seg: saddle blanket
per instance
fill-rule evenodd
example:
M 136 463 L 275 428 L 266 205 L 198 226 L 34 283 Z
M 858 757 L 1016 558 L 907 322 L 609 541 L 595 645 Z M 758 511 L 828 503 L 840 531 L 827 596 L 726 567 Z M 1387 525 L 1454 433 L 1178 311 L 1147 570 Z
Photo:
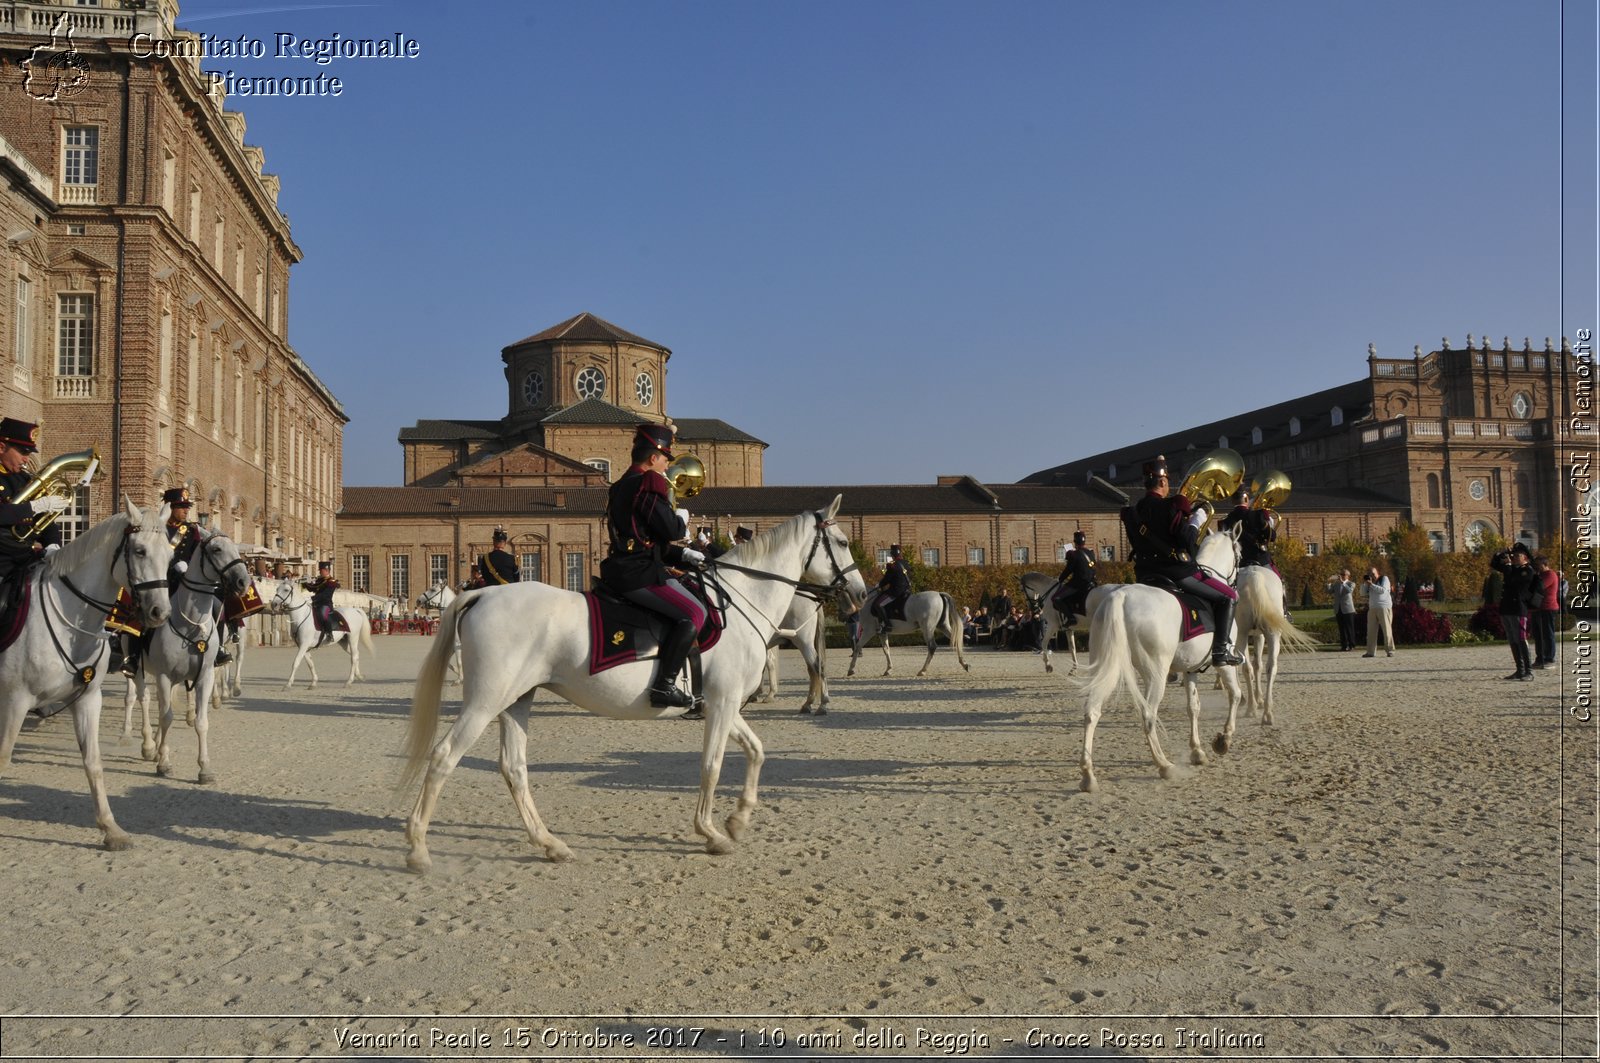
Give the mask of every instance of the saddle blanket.
M 317 617 L 316 622 L 317 629 L 324 635 L 331 635 L 338 632 L 349 633 L 350 628 L 347 622 L 338 609 L 334 608 L 327 611 L 325 615 Z
M 1208 602 L 1194 595 L 1176 591 L 1172 591 L 1178 599 L 1183 613 L 1183 618 L 1180 630 L 1180 642 L 1186 642 L 1201 636 L 1213 634 L 1215 629 L 1215 619 L 1212 607 Z
M 587 601 L 590 632 L 590 675 L 637 660 L 649 659 L 657 654 L 661 636 L 668 622 L 660 615 L 605 593 L 591 592 L 583 592 Z M 702 653 L 711 649 L 718 641 L 723 628 L 723 618 L 719 611 L 708 607 L 706 623 L 698 635 L 697 646 Z
M 881 599 L 877 602 L 879 612 L 883 614 L 890 622 L 907 621 L 905 610 L 909 596 Z

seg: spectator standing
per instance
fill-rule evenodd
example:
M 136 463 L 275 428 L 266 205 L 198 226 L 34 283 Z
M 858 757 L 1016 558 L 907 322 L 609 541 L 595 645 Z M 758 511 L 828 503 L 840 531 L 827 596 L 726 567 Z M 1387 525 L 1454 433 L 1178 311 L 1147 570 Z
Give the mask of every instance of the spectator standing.
M 1502 575 L 1503 586 L 1499 610 L 1506 636 L 1513 655 L 1516 670 L 1505 680 L 1529 680 L 1533 678 L 1527 642 L 1529 623 L 1529 603 L 1534 593 L 1535 575 L 1529 563 L 1529 549 L 1519 541 L 1510 550 L 1497 552 L 1491 560 L 1491 567 Z
M 1002 589 L 998 597 L 993 600 L 990 611 L 996 626 L 993 648 L 997 650 L 1005 648 L 1006 639 L 1011 633 L 1013 621 L 1013 606 L 1008 591 Z M 1004 637 L 1000 631 L 1001 627 L 1005 629 Z
M 1560 575 L 1550 565 L 1547 556 L 1541 555 L 1533 560 L 1535 579 L 1535 593 L 1533 597 L 1533 626 L 1535 639 L 1533 668 L 1548 669 L 1554 666 L 1556 658 L 1556 622 L 1561 608 L 1560 585 Z
M 1372 565 L 1364 580 L 1368 607 L 1367 622 L 1368 626 L 1366 659 L 1375 657 L 1379 636 L 1381 630 L 1388 657 L 1394 657 L 1394 643 L 1392 631 L 1393 600 L 1391 583 L 1376 565 Z
M 1341 652 L 1356 648 L 1355 622 L 1356 610 L 1354 598 L 1356 585 L 1350 571 L 1347 567 L 1339 574 L 1329 579 L 1326 587 L 1333 595 L 1335 603 L 1335 614 L 1339 635 Z

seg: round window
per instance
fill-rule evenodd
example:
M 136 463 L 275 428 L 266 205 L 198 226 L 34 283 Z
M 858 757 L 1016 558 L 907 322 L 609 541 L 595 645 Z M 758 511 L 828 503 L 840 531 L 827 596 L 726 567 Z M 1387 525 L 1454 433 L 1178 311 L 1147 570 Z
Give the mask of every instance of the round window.
M 640 405 L 646 407 L 650 406 L 653 400 L 653 378 L 649 372 L 641 372 L 635 378 L 635 394 Z
M 533 370 L 525 375 L 522 385 L 522 394 L 526 404 L 530 406 L 537 406 L 542 399 L 544 384 L 542 374 Z
M 605 390 L 605 376 L 599 368 L 589 367 L 578 372 L 575 383 L 577 394 L 582 399 L 603 397 Z
M 1532 411 L 1532 404 L 1530 396 L 1525 392 L 1518 392 L 1514 396 L 1511 403 L 1512 414 L 1519 419 L 1525 419 L 1529 417 Z
M 1469 494 L 1474 501 L 1483 501 L 1487 494 L 1487 487 L 1483 480 L 1479 479 L 1473 479 L 1469 484 Z

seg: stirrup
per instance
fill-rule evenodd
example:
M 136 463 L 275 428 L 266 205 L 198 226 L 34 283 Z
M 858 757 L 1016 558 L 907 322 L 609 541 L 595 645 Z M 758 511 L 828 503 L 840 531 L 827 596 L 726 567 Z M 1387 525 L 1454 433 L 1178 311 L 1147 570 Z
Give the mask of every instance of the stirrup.
M 220 649 L 214 662 L 214 666 L 221 666 L 232 662 L 234 658 L 230 652 L 225 649 Z
M 695 708 L 695 699 L 676 685 L 659 683 L 650 689 L 649 693 L 651 705 L 658 708 L 673 707 L 680 707 L 691 709 Z
M 1232 648 L 1226 646 L 1220 649 L 1213 650 L 1212 657 L 1212 663 L 1213 667 L 1232 666 L 1240 666 L 1243 662 L 1243 657 Z

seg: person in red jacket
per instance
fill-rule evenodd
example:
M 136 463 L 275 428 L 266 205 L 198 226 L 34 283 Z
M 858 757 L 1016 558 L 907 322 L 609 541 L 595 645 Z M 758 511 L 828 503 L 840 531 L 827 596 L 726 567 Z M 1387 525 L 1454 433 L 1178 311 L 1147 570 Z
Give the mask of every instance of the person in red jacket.
M 1535 640 L 1535 659 L 1531 667 L 1548 670 L 1556 664 L 1556 620 L 1561 607 L 1559 592 L 1560 574 L 1552 569 L 1546 556 L 1540 555 L 1534 559 L 1535 583 L 1537 598 L 1532 611 Z

